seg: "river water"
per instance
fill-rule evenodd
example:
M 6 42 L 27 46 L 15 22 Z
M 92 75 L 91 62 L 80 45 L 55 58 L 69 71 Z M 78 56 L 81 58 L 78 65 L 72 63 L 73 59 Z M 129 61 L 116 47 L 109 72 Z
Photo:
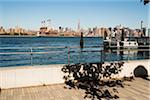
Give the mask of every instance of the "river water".
M 100 37 L 84 37 L 84 48 L 82 49 L 78 48 L 80 47 L 80 38 L 78 37 L 0 37 L 0 67 L 20 66 L 29 65 L 40 65 L 55 64 L 59 64 L 78 63 L 98 63 L 102 61 L 111 61 L 130 60 L 135 60 L 149 58 L 147 57 L 143 57 L 143 53 L 134 52 L 127 55 L 126 54 L 122 55 L 118 53 L 114 52 L 99 52 L 104 49 L 103 48 L 103 39 Z M 18 52 L 21 54 L 1 54 L 4 53 L 11 53 Z M 33 53 L 33 54 L 29 54 L 26 52 L 31 52 L 31 48 Z M 38 52 L 36 53 L 34 54 L 34 52 Z M 95 47 L 90 47 L 93 46 Z M 88 52 L 91 51 L 93 52 Z

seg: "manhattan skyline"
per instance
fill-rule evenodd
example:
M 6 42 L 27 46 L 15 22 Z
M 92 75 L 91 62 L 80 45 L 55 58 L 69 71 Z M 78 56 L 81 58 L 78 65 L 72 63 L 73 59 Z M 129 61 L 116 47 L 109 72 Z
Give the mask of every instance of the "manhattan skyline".
M 73 28 L 73 29 L 77 29 L 77 24 L 79 19 L 82 28 L 97 27 L 114 27 L 121 24 L 121 25 L 132 28 L 140 28 L 140 22 L 142 21 L 144 22 L 143 26 L 148 27 L 149 19 L 149 13 L 150 9 L 149 4 L 144 6 L 140 1 L 141 0 L 125 0 L 121 1 L 117 0 L 105 0 L 107 1 L 101 0 L 102 1 L 94 0 L 86 0 L 88 1 L 83 0 L 79 1 L 79 0 L 75 1 L 75 0 L 70 1 L 66 0 L 55 0 L 57 1 L 52 0 L 48 0 L 40 1 L 42 0 L 34 1 L 36 0 L 31 0 L 23 1 L 25 0 L 20 1 L 14 0 L 9 0 L 3 1 L 5 0 L 0 0 L 0 26 L 4 26 L 6 28 L 14 27 L 17 26 L 22 27 L 27 29 L 31 29 L 38 30 L 41 25 L 41 21 L 49 19 L 51 19 L 51 24 L 54 28 L 58 28 L 59 26 Z

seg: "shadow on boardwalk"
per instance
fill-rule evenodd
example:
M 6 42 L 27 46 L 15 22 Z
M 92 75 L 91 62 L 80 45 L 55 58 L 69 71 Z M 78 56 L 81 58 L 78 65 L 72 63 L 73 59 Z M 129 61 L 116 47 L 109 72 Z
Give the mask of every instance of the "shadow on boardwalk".
M 92 100 L 97 99 L 101 100 L 102 98 L 111 99 L 116 99 L 120 97 L 117 95 L 116 94 L 118 93 L 117 89 L 118 87 L 122 87 L 123 88 L 125 84 L 124 83 L 125 80 L 131 81 L 133 78 L 133 77 L 121 79 L 116 79 L 111 77 L 114 75 L 118 75 L 121 70 L 124 63 L 122 62 L 118 62 L 120 63 L 112 63 L 106 64 L 102 63 L 92 64 L 91 63 L 85 64 L 79 64 L 67 65 L 63 66 L 62 70 L 64 73 L 64 77 L 63 77 L 65 81 L 66 87 L 64 88 L 68 88 L 70 89 L 74 88 L 77 89 L 81 89 L 85 91 L 85 95 L 84 98 L 91 98 Z

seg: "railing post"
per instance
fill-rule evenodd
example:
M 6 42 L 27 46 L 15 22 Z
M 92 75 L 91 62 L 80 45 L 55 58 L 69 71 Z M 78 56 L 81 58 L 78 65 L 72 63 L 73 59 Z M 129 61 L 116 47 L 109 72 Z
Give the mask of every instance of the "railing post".
M 102 49 L 100 52 L 100 59 L 102 63 Z
M 32 67 L 33 63 L 33 56 L 32 58 L 33 54 L 32 55 L 33 50 L 31 46 L 30 51 L 30 63 Z
M 70 64 L 70 47 L 68 45 L 68 64 Z
M 128 48 L 128 51 L 127 62 L 129 59 L 130 47 L 126 47 Z
M 81 57 L 81 52 L 82 52 L 80 47 L 78 55 L 78 63 L 81 63 L 80 59 Z
M 105 52 L 104 45 L 101 51 L 101 62 L 104 62 L 105 58 L 104 59 L 105 54 L 104 56 L 104 50 Z M 100 49 L 101 49 L 101 48 L 100 47 Z
M 101 61 L 103 62 L 105 58 L 104 57 L 104 50 L 102 50 L 101 53 Z

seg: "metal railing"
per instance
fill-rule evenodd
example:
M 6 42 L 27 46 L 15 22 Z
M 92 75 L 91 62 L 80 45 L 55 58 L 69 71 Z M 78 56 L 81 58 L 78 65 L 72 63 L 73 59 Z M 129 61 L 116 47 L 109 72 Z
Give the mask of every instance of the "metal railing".
M 53 58 L 48 58 L 52 56 L 53 53 L 53 57 L 54 57 L 58 60 L 59 58 L 55 57 L 57 56 L 63 55 L 64 58 L 60 58 L 62 59 L 59 61 L 67 59 L 67 61 L 66 63 L 70 64 L 71 62 L 71 57 L 75 57 L 70 55 L 73 54 L 73 53 L 80 57 L 77 58 L 77 57 L 73 59 L 77 59 L 80 61 L 78 61 L 79 63 L 82 58 L 81 56 L 80 58 L 81 53 L 88 53 L 87 56 L 90 56 L 90 53 L 98 53 L 94 55 L 98 55 L 99 58 L 97 58 L 100 61 L 105 61 L 107 59 L 107 55 L 108 55 L 114 52 L 128 52 L 128 55 L 126 56 L 129 56 L 130 52 L 139 51 L 149 52 L 150 51 L 149 48 L 150 46 L 140 46 L 139 45 L 140 49 L 138 48 L 126 47 L 126 49 L 114 49 L 109 51 L 104 50 L 104 48 L 101 44 L 101 46 L 84 46 L 83 50 L 82 48 L 81 50 L 80 46 L 54 46 L 36 47 L 4 47 L 0 48 L 0 61 L 4 62 L 3 63 L 2 65 L 6 62 L 11 64 L 13 61 L 17 63 L 18 60 L 22 59 L 22 63 L 24 62 L 23 60 L 28 60 L 28 65 L 34 65 L 34 60 L 36 59 L 34 58 L 39 59 L 39 58 L 43 60 L 47 57 L 48 59 L 51 59 L 47 61 L 50 61 Z M 17 57 L 19 56 L 17 55 L 25 55 L 23 56 Z M 113 48 L 117 46 L 112 46 Z M 37 62 L 39 61 L 41 60 L 37 60 Z M 40 57 L 38 56 L 39 54 L 40 56 Z M 97 59 L 95 58 L 93 58 L 93 59 Z M 128 57 L 127 60 L 129 60 Z M 33 56 L 36 55 L 35 57 Z M 66 58 L 64 57 L 67 56 Z M 49 55 L 50 53 L 51 55 Z M 91 58 L 92 60 L 92 56 Z M 11 56 L 12 55 L 14 56 Z
M 56 54 L 56 56 L 60 54 L 60 55 L 65 54 L 67 55 L 67 63 L 70 64 L 70 62 L 71 56 L 69 56 L 73 53 L 88 52 L 101 52 L 102 50 L 101 48 L 103 48 L 103 46 L 85 46 L 84 49 L 82 49 L 81 51 L 80 46 L 47 46 L 45 47 L 6 47 L 0 48 L 0 61 L 7 62 L 5 61 L 16 61 L 20 59 L 22 59 L 29 60 L 30 64 L 30 65 L 34 65 L 33 61 L 34 59 L 34 57 L 32 56 L 36 55 L 40 55 L 41 57 L 41 58 L 45 59 L 41 56 L 45 55 L 50 56 L 52 56 L 48 54 L 54 54 L 54 57 Z M 27 58 L 23 57 L 20 57 L 18 58 L 16 57 L 20 55 L 27 55 Z M 91 48 L 98 48 L 98 49 L 100 48 L 100 50 L 91 50 Z M 10 57 L 8 56 L 12 55 L 15 57 Z M 65 57 L 64 59 L 66 59 Z M 10 63 L 12 62 L 8 62 Z M 87 49 L 88 48 L 90 49 Z
M 140 45 L 142 46 L 136 46 L 138 47 L 132 46 L 118 46 L 120 47 L 114 46 L 110 46 L 110 48 L 118 48 L 113 50 L 114 51 L 150 51 L 150 45 L 144 45 L 146 46 Z

